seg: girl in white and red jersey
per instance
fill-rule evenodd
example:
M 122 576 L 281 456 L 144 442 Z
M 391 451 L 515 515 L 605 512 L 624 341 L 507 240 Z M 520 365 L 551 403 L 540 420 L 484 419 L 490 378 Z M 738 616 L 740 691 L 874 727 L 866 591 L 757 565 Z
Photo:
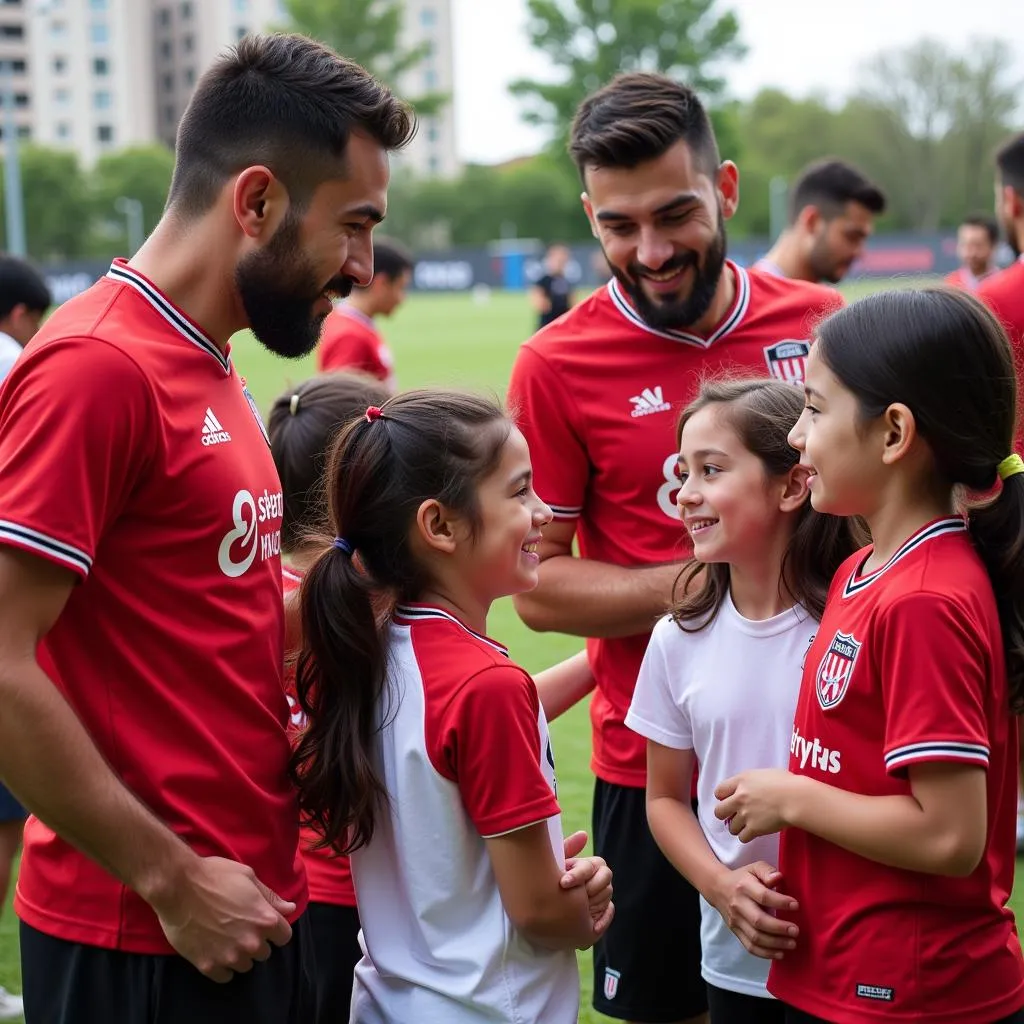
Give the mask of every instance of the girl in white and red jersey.
M 303 646 L 297 669 L 297 694 L 308 723 L 296 749 L 294 768 L 303 813 L 331 847 L 350 854 L 360 910 L 364 955 L 357 967 L 350 1019 L 365 1024 L 543 1021 L 547 1024 L 576 1024 L 580 999 L 575 949 L 589 946 L 604 932 L 613 915 L 609 870 L 596 858 L 575 859 L 576 885 L 564 857 L 580 852 L 579 835 L 563 845 L 547 722 L 533 681 L 484 630 L 492 601 L 537 585 L 537 544 L 552 512 L 535 494 L 527 442 L 498 406 L 484 399 L 454 392 L 418 391 L 398 395 L 343 430 L 328 455 L 326 492 L 334 545 L 308 567 L 300 593 Z
M 267 420 L 273 458 L 281 480 L 284 508 L 281 532 L 283 588 L 287 607 L 298 604 L 295 599 L 305 569 L 322 548 L 315 540 L 325 512 L 322 474 L 327 448 L 341 427 L 365 413 L 366 407 L 384 402 L 390 394 L 382 383 L 362 373 L 331 373 L 314 377 L 287 391 L 274 402 Z M 358 944 L 359 918 L 348 858 L 318 846 L 319 837 L 307 827 L 301 831 L 300 848 L 309 884 L 310 900 L 307 911 L 315 952 L 315 1018 L 309 1024 L 331 1024 L 348 1019 L 354 968 L 362 953 Z M 294 664 L 297 640 L 290 628 L 285 680 L 289 703 L 292 709 L 291 732 L 296 737 L 303 723 L 295 693 Z M 297 620 L 297 608 L 289 607 L 288 625 Z
M 874 542 L 842 565 L 830 589 L 820 628 L 806 658 L 792 736 L 789 770 L 749 770 L 720 782 L 716 813 L 743 842 L 782 830 L 780 868 L 786 892 L 800 907 L 777 912 L 800 929 L 795 949 L 770 967 L 768 989 L 788 1006 L 787 1022 L 1024 1022 L 1024 963 L 1008 900 L 1013 883 L 1018 749 L 1015 715 L 1024 698 L 1024 461 L 1012 452 L 1016 399 L 1014 364 L 1006 335 L 994 317 L 967 293 L 935 288 L 875 294 L 821 323 L 805 376 L 806 407 L 791 437 L 810 473 L 811 500 L 816 510 L 866 518 Z
M 832 573 L 858 547 L 850 521 L 814 512 L 808 502 L 807 475 L 787 437 L 802 412 L 803 396 L 797 388 L 773 379 L 708 380 L 681 416 L 677 434 L 681 485 L 676 502 L 693 542 L 693 559 L 680 576 L 684 598 L 653 630 L 625 724 L 648 739 L 647 811 L 651 832 L 668 859 L 702 895 L 702 974 L 707 984 L 710 1024 L 783 1024 L 785 1008 L 766 993 L 767 960 L 794 946 L 795 926 L 774 917 L 771 910 L 791 906 L 791 898 L 780 891 L 777 836 L 765 836 L 745 847 L 714 816 L 714 783 L 750 765 L 781 768 L 787 764 L 802 661 L 817 629 Z M 697 808 L 692 805 L 690 781 L 699 763 Z

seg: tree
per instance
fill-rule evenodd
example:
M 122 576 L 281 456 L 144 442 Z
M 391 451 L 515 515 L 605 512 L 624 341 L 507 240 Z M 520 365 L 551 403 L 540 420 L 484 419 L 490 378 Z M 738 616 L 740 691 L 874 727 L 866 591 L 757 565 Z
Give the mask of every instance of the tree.
M 511 92 L 525 103 L 523 117 L 528 123 L 550 126 L 555 145 L 565 141 L 574 112 L 586 95 L 610 80 L 616 73 L 633 70 L 658 71 L 685 82 L 707 97 L 719 96 L 726 82 L 718 73 L 721 64 L 743 56 L 745 48 L 739 39 L 739 24 L 733 12 L 716 13 L 716 0 L 527 0 L 529 20 L 527 29 L 532 45 L 547 54 L 561 78 L 554 83 L 520 79 L 510 85 Z
M 90 211 L 86 183 L 76 155 L 72 152 L 35 145 L 22 145 L 19 152 L 27 249 L 30 256 L 40 262 L 77 258 L 88 253 Z
M 428 40 L 415 47 L 405 47 L 400 40 L 405 6 L 402 0 L 323 0 L 285 0 L 285 7 L 292 29 L 325 43 L 339 53 L 361 65 L 394 89 L 399 89 L 403 75 L 419 66 L 430 54 L 430 44 Z M 407 98 L 419 116 L 432 116 L 447 104 L 449 97 L 436 91 L 429 91 L 414 98 Z
M 943 220 L 954 219 L 974 205 L 990 206 L 992 172 L 988 157 L 993 145 L 1010 131 L 1010 120 L 1016 108 L 1019 83 L 1007 80 L 1014 61 L 1009 46 L 998 40 L 972 40 L 963 56 L 937 42 L 926 40 L 907 48 L 881 53 L 862 68 L 859 89 L 844 113 L 860 122 L 865 161 L 873 164 L 879 177 L 887 179 L 894 202 L 905 211 L 911 227 L 933 231 Z
M 127 230 L 122 213 L 117 212 L 115 204 L 118 198 L 125 197 L 137 200 L 142 204 L 144 233 L 148 234 L 155 226 L 163 211 L 173 171 L 174 161 L 173 153 L 163 145 L 155 144 L 129 148 L 100 157 L 90 176 L 93 213 L 99 229 L 106 225 L 114 226 L 114 232 L 99 231 L 105 243 L 99 246 L 105 255 L 112 251 L 126 252 Z

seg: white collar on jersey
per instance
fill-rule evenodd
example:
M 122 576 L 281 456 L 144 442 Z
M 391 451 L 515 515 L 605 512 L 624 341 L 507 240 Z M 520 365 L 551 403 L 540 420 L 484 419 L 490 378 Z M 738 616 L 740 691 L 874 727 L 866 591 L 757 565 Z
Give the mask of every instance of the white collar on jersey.
M 432 620 L 439 621 L 447 621 L 453 623 L 472 636 L 505 656 L 510 656 L 507 648 L 481 633 L 471 629 L 452 614 L 438 607 L 425 605 L 399 604 L 395 610 L 395 617 L 413 622 L 419 622 Z
M 122 284 L 130 286 L 137 292 L 173 327 L 188 341 L 214 357 L 226 372 L 230 372 L 230 356 L 226 356 L 214 341 L 196 326 L 148 280 L 128 265 L 126 261 L 117 258 L 111 265 L 106 276 Z
M 623 316 L 636 326 L 651 334 L 668 339 L 682 342 L 705 349 L 734 330 L 742 321 L 748 309 L 750 297 L 750 284 L 746 270 L 730 260 L 726 260 L 724 272 L 733 272 L 736 282 L 736 295 L 733 306 L 715 330 L 706 338 L 682 330 L 658 329 L 646 323 L 624 294 L 616 278 L 611 278 L 606 287 L 614 305 Z
M 842 594 L 842 598 L 848 598 L 864 590 L 877 580 L 896 563 L 921 545 L 937 537 L 966 531 L 967 527 L 965 521 L 958 517 L 947 517 L 928 524 L 923 527 L 904 542 L 883 566 L 864 576 L 858 576 L 859 567 L 855 567 L 846 583 Z

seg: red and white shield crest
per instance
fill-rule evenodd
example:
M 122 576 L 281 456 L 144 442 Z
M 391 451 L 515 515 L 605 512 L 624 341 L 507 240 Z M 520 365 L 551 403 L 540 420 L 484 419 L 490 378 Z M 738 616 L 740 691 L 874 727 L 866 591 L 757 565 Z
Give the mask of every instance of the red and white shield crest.
M 816 692 L 822 710 L 833 708 L 841 702 L 848 690 L 857 657 L 862 645 L 852 636 L 837 631 L 818 667 L 816 678 Z
M 805 340 L 790 340 L 781 341 L 764 349 L 764 353 L 768 369 L 772 376 L 787 383 L 802 384 L 805 378 L 806 361 L 810 348 L 810 343 Z
M 606 967 L 603 986 L 604 997 L 610 1000 L 614 999 L 617 993 L 621 973 Z

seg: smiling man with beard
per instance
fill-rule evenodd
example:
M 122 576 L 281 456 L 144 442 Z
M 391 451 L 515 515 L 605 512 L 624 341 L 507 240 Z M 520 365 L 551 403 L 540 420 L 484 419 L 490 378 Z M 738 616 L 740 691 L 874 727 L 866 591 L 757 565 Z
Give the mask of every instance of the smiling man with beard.
M 21 355 L 0 396 L 0 776 L 30 811 L 18 893 L 26 1018 L 51 1024 L 115 1020 L 124 1024 L 305 1024 L 310 1018 L 305 875 L 297 858 L 298 814 L 288 775 L 280 553 L 283 499 L 262 421 L 233 364 L 228 338 L 247 326 L 270 351 L 292 358 L 313 350 L 332 298 L 371 278 L 373 227 L 385 213 L 389 151 L 406 144 L 414 129 L 410 111 L 366 71 L 307 38 L 248 36 L 202 77 L 179 126 L 175 169 L 165 215 L 132 261 L 116 260 L 102 281 L 58 309 Z
M 652 625 L 665 612 L 688 545 L 677 511 L 676 418 L 707 374 L 771 375 L 801 385 L 813 322 L 843 304 L 835 290 L 745 270 L 726 258 L 725 222 L 737 209 L 739 192 L 737 167 L 720 159 L 710 120 L 694 92 L 662 75 L 635 73 L 622 75 L 582 102 L 571 129 L 570 150 L 582 178 L 584 209 L 614 277 L 609 283 L 523 345 L 513 370 L 509 398 L 531 447 L 537 490 L 556 515 L 543 534 L 539 588 L 517 599 L 518 612 L 531 628 L 586 636 L 597 687 L 593 700 L 594 845 L 615 872 L 617 917 L 595 951 L 594 1005 L 602 1014 L 643 1023 L 702 1020 L 709 999 L 722 993 L 701 980 L 698 896 L 660 853 L 648 830 L 645 811 L 646 743 L 623 724 Z M 679 780 L 689 796 L 691 780 Z

